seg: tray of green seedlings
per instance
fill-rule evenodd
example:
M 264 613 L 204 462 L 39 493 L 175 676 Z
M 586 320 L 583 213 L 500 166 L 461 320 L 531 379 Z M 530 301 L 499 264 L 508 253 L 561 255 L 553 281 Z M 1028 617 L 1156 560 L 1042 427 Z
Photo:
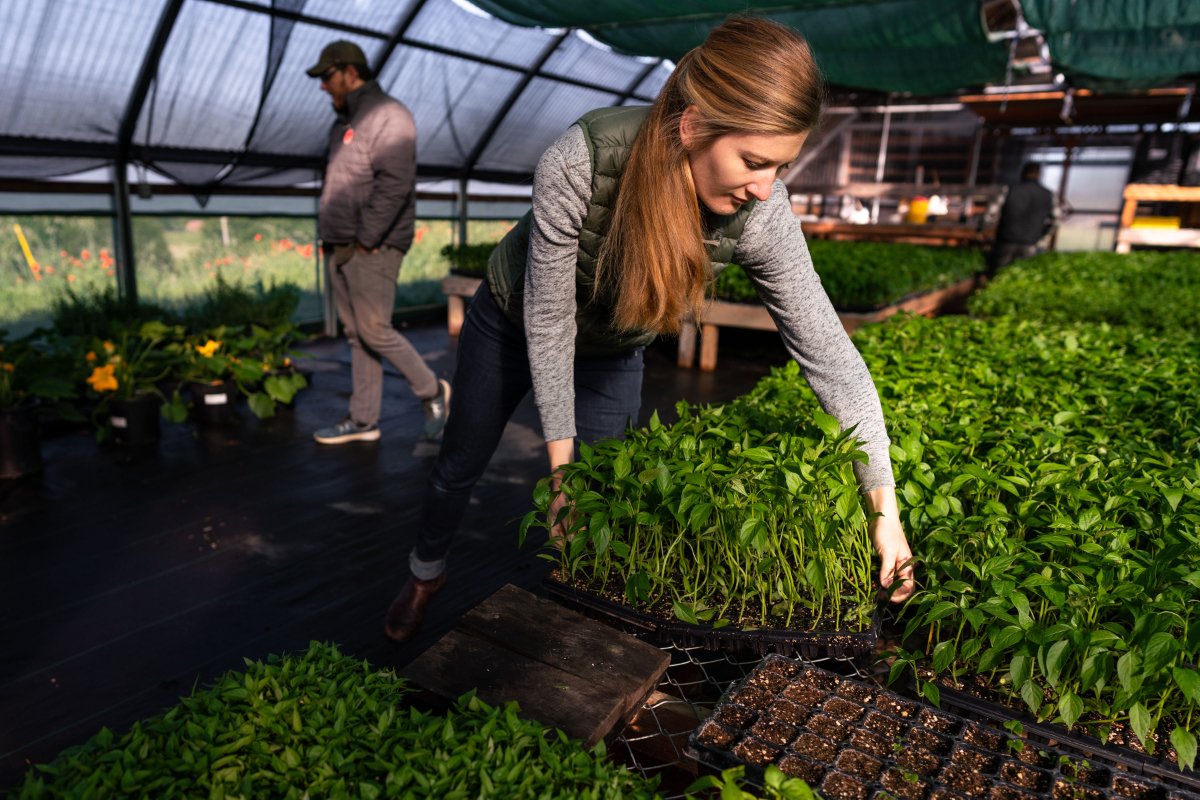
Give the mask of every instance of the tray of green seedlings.
M 762 413 L 751 395 L 723 406 L 695 407 L 679 404 L 680 421 L 667 427 L 654 416 L 646 428 L 630 431 L 626 438 L 582 447 L 580 460 L 563 468 L 561 492 L 568 500 L 568 543 L 545 554 L 557 564 L 546 589 L 559 598 L 676 643 L 787 654 L 853 656 L 869 652 L 876 642 L 878 604 L 874 555 L 852 465 L 863 458 L 853 434 L 840 431 L 835 418 L 818 412 L 789 420 Z M 522 538 L 531 526 L 546 527 L 552 495 L 547 481 L 535 490 L 535 509 L 522 522 Z
M 771 654 L 743 681 L 733 685 L 711 714 L 688 739 L 687 755 L 708 766 L 723 769 L 742 764 L 750 781 L 758 780 L 772 763 L 786 774 L 810 782 L 827 800 L 940 799 L 1034 800 L 1040 797 L 1088 800 L 1135 798 L 1142 800 L 1200 800 L 1200 794 L 1124 771 L 1116 764 L 1093 761 L 1049 743 L 1037 744 L 1015 736 L 965 709 L 940 708 L 896 694 L 872 683 Z

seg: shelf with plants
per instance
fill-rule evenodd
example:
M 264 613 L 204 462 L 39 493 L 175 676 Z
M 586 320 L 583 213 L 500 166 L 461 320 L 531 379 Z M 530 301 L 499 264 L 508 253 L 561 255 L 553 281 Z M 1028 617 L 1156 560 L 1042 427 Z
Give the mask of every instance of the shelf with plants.
M 1116 238 L 1116 249 L 1118 253 L 1129 253 L 1133 246 L 1179 247 L 1200 248 L 1200 187 L 1194 186 L 1143 184 L 1128 184 L 1123 191 L 1124 201 Z M 1173 224 L 1163 225 L 1157 219 L 1153 223 L 1137 216 L 1138 203 L 1176 204 L 1182 207 L 1181 216 L 1172 219 Z
M 780 418 L 771 410 L 794 402 L 797 386 L 774 384 L 723 406 L 693 407 L 680 403 L 678 423 L 663 426 L 655 415 L 647 427 L 631 431 L 623 441 L 612 440 L 581 448 L 581 460 L 563 468 L 560 491 L 570 504 L 568 543 L 548 556 L 557 563 L 550 587 L 557 595 L 668 639 L 763 652 L 863 654 L 874 646 L 877 608 L 873 552 L 852 464 L 864 458 L 853 436 L 839 431 L 836 420 L 822 413 Z M 535 509 L 523 520 L 522 535 L 533 525 L 548 526 L 557 494 L 545 480 L 535 492 Z
M 982 254 L 977 249 L 928 247 L 915 245 L 862 242 L 832 242 L 812 240 L 808 244 L 815 268 L 844 328 L 850 333 L 864 325 L 879 322 L 901 312 L 932 315 L 961 306 L 976 286 L 977 276 L 985 269 Z M 713 287 L 714 301 L 707 307 L 700 323 L 700 369 L 715 370 L 720 327 L 731 327 L 773 331 L 777 328 L 746 273 L 738 265 L 730 265 L 720 274 Z M 697 325 L 687 323 L 680 335 L 678 365 L 690 368 L 695 359 Z

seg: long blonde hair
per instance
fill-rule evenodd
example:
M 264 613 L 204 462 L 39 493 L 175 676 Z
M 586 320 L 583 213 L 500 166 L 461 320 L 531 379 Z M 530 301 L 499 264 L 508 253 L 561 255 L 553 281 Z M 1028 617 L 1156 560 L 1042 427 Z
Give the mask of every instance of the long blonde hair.
M 620 181 L 608 235 L 599 254 L 595 283 L 597 294 L 610 282 L 615 284 L 614 324 L 620 329 L 675 333 L 687 311 L 699 318 L 710 270 L 698 200 L 680 131 L 681 115 L 692 104 L 700 113 L 690 132 L 693 150 L 704 150 L 720 137 L 732 133 L 797 134 L 812 130 L 819 118 L 825 85 L 808 46 L 800 35 L 784 25 L 762 18 L 737 16 L 712 29 L 705 42 L 682 57 L 657 98 L 634 143 Z

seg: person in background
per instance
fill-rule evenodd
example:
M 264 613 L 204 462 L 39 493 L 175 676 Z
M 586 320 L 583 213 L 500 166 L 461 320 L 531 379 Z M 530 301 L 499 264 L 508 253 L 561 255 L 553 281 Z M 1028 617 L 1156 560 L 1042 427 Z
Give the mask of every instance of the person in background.
M 352 392 L 347 419 L 313 433 L 317 442 L 331 445 L 378 440 L 383 388 L 383 360 L 387 360 L 406 378 L 414 394 L 423 401 L 424 435 L 432 440 L 441 433 L 449 413 L 450 384 L 438 378 L 404 336 L 391 325 L 397 278 L 405 255 L 413 241 L 415 213 L 416 131 L 411 113 L 402 103 L 387 95 L 373 78 L 362 49 L 349 41 L 337 41 L 326 46 L 307 74 L 320 80 L 321 89 L 330 95 L 336 116 L 329 136 L 329 151 L 319 208 L 319 229 L 335 306 L 351 348 Z
M 1052 230 L 1057 220 L 1057 211 L 1053 194 L 1039 183 L 1041 171 L 1039 163 L 1028 162 L 1022 167 L 1021 181 L 1009 190 L 1001 211 L 994 242 L 988 257 L 987 277 L 994 278 L 999 271 L 1013 262 L 1036 255 L 1038 242 Z
M 456 407 L 430 478 L 418 541 L 409 558 L 410 577 L 387 611 L 384 633 L 394 641 L 406 641 L 419 629 L 431 598 L 445 586 L 447 553 L 474 486 L 491 459 L 508 419 L 531 386 L 542 424 L 551 475 L 575 457 L 575 442 L 622 436 L 640 410 L 644 347 L 660 333 L 677 332 L 686 315 L 698 316 L 715 273 L 734 261 L 747 271 L 822 406 L 845 427 L 855 426 L 870 463 L 854 465 L 872 517 L 871 536 L 881 560 L 880 581 L 899 602 L 913 593 L 911 552 L 900 522 L 881 403 L 867 368 L 844 330 L 818 278 L 780 173 L 795 159 L 819 116 L 824 84 L 806 42 L 790 28 L 765 19 L 735 16 L 711 31 L 704 44 L 683 56 L 652 107 L 605 108 L 587 113 L 544 153 L 535 172 L 531 211 L 503 238 L 490 258 L 486 281 L 475 297 L 461 332 L 454 392 Z M 566 502 L 560 494 L 550 508 L 555 520 Z

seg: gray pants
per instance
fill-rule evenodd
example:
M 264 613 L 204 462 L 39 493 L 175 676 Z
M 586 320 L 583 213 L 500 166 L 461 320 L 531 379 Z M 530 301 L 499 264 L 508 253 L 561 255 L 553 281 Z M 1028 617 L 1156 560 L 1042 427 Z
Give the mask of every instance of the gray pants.
M 391 324 L 397 279 L 404 255 L 400 250 L 384 246 L 374 253 L 364 253 L 347 245 L 328 253 L 326 264 L 332 293 L 352 354 L 351 368 L 353 389 L 349 412 L 352 419 L 359 424 L 377 424 L 381 413 L 383 377 L 383 359 L 387 360 L 407 379 L 414 394 L 423 400 L 437 396 L 439 387 L 436 375 L 407 340 Z

